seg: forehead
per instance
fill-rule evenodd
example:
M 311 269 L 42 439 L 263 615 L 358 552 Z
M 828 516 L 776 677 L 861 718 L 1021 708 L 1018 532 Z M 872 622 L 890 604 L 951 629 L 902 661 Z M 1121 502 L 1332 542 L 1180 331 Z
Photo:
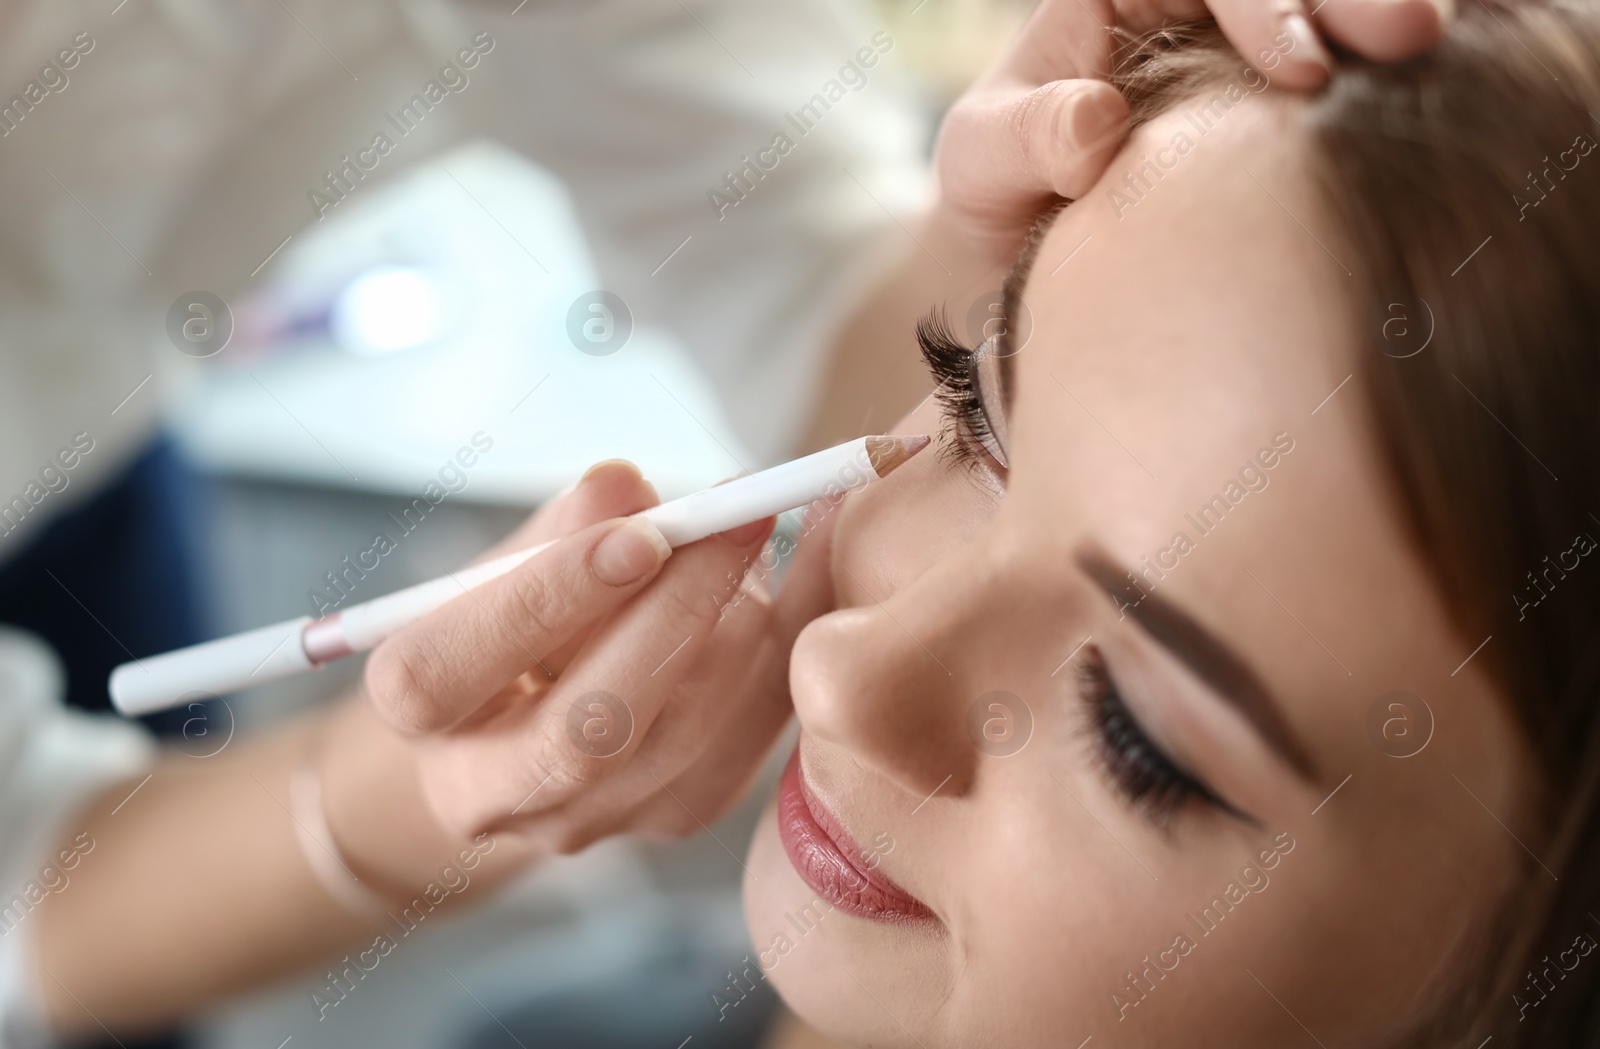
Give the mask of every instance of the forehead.
M 1314 425 L 1326 455 L 1348 461 L 1361 455 L 1356 396 L 1318 405 L 1354 369 L 1354 336 L 1347 306 L 1354 282 L 1336 256 L 1313 195 L 1294 121 L 1298 102 L 1253 96 L 1208 121 L 1203 96 L 1140 127 L 1093 190 L 1063 212 L 1044 239 L 1021 298 L 1032 319 L 1032 336 L 1017 358 L 1019 467 L 1026 471 L 1036 434 L 1041 455 L 1066 455 L 1147 499 L 1152 495 L 1195 496 L 1280 432 L 1305 435 Z

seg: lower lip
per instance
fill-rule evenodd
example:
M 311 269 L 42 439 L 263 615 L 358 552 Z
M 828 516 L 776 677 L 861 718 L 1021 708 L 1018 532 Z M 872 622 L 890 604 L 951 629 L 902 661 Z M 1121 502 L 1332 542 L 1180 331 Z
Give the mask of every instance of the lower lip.
M 868 854 L 853 843 L 833 815 L 815 798 L 805 781 L 797 748 L 783 774 L 779 788 L 777 817 L 780 836 L 790 862 L 801 877 L 822 899 L 851 915 L 891 923 L 933 920 L 933 914 L 926 906 L 880 874 L 862 868 Z

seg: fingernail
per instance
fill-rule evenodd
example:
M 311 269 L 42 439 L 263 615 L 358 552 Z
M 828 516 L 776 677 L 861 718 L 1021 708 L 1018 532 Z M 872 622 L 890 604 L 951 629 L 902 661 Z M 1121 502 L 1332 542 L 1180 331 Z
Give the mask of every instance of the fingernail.
M 1332 58 L 1306 16 L 1298 11 L 1290 11 L 1280 18 L 1280 30 L 1289 40 L 1291 45 L 1286 52 L 1293 55 L 1296 62 L 1314 64 L 1331 71 Z
M 1115 104 L 1112 95 L 1098 90 L 1083 92 L 1074 103 L 1068 118 L 1072 142 L 1082 150 L 1092 151 L 1120 139 L 1127 123 L 1127 111 L 1125 106 Z
M 643 477 L 637 466 L 630 461 L 618 458 L 614 458 L 595 463 L 581 476 L 577 484 L 581 485 L 601 471 L 619 466 L 626 469 L 638 477 Z
M 640 518 L 630 518 L 607 534 L 594 550 L 591 563 L 594 574 L 603 583 L 613 586 L 624 586 L 635 582 L 652 572 L 671 554 L 671 548 L 661 533 L 650 521 Z
M 765 539 L 775 525 L 775 519 L 771 518 L 764 519 L 721 532 L 723 538 L 737 546 L 753 545 L 757 542 Z

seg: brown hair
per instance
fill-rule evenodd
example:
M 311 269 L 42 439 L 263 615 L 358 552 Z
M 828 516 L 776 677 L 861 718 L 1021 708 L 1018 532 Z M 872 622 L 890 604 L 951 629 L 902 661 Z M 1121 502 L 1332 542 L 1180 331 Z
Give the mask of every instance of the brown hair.
M 1568 0 L 1532 0 L 1503 10 L 1468 3 L 1436 52 L 1406 64 L 1382 67 L 1342 54 L 1329 86 L 1306 106 L 1305 128 L 1326 211 L 1343 237 L 1360 290 L 1350 299 L 1363 344 L 1358 369 L 1399 506 L 1467 648 L 1492 638 L 1477 657 L 1508 701 L 1538 763 L 1532 847 L 1559 882 L 1529 859 L 1520 888 L 1467 964 L 1453 1000 L 1421 1030 L 1403 1035 L 1413 1045 L 1496 1036 L 1496 1046 L 1600 1046 L 1600 959 L 1533 978 L 1582 932 L 1600 938 L 1600 803 L 1600 564 L 1583 564 L 1600 534 L 1600 158 L 1591 156 L 1600 126 L 1600 6 Z M 1165 29 L 1126 46 L 1117 78 L 1138 123 L 1239 73 L 1240 61 L 1209 22 Z M 1516 1008 L 1528 981 L 1558 983 L 1537 1006 Z

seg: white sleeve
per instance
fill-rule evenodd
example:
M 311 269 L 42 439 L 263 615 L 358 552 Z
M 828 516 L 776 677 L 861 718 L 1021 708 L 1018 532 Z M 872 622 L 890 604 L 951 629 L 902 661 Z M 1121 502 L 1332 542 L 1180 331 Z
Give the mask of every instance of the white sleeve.
M 59 700 L 64 691 L 64 675 L 55 654 L 34 635 L 0 627 L 0 1049 L 24 1049 L 49 1044 L 38 1009 L 39 999 L 30 942 L 35 931 L 32 911 L 48 894 L 70 891 L 72 869 L 92 861 L 93 841 L 86 832 L 74 839 L 77 849 L 63 860 L 58 844 L 72 837 L 71 821 L 93 792 L 138 773 L 153 761 L 155 745 L 139 725 L 67 710 Z

